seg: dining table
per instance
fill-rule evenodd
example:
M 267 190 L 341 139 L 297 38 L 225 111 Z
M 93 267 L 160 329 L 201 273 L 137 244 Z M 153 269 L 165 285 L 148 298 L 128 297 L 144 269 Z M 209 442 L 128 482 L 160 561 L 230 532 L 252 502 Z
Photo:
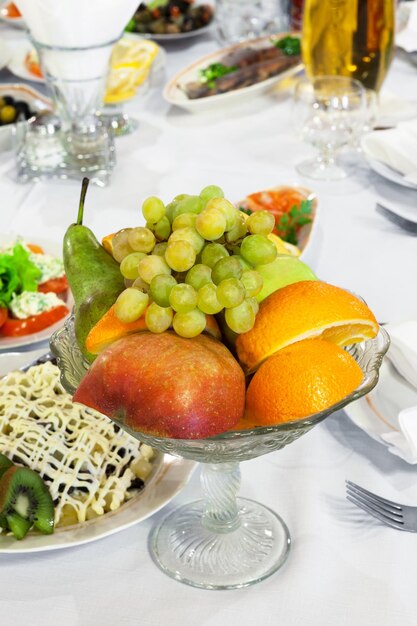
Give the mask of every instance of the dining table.
M 5 626 L 226 626 L 413 626 L 417 620 L 417 535 L 386 527 L 345 499 L 345 480 L 351 480 L 392 500 L 417 506 L 417 469 L 361 430 L 343 410 L 337 411 L 288 447 L 242 463 L 241 496 L 259 501 L 283 517 L 291 534 L 291 551 L 284 566 L 262 582 L 237 590 L 204 590 L 185 585 L 165 575 L 154 563 L 147 548 L 150 529 L 176 506 L 201 497 L 198 467 L 178 495 L 154 515 L 107 537 L 63 549 L 3 554 L 0 547 L 0 625 Z M 212 31 L 197 37 L 164 44 L 165 66 L 146 91 L 124 104 L 124 111 L 138 121 L 137 131 L 116 139 L 116 162 L 109 186 L 89 186 L 83 221 L 99 238 L 125 227 L 143 224 L 140 208 L 144 199 L 153 194 L 167 202 L 180 193 L 197 193 L 206 185 L 217 184 L 234 203 L 252 192 L 279 185 L 304 186 L 317 195 L 317 221 L 306 259 L 319 278 L 363 296 L 381 324 L 417 319 L 416 237 L 391 223 L 376 211 L 377 200 L 403 190 L 374 172 L 360 151 L 351 150 L 346 158 L 357 167 L 346 180 L 325 182 L 300 178 L 294 166 L 314 150 L 298 138 L 292 113 L 292 80 L 284 81 L 267 93 L 195 114 L 170 104 L 163 98 L 163 85 L 190 62 L 220 48 Z M 78 180 L 45 180 L 18 184 L 14 151 L 0 153 L 0 213 L 2 237 L 19 235 L 29 241 L 46 240 L 60 244 L 68 226 L 76 220 L 80 186 Z M 380 97 L 396 97 L 394 102 L 417 108 L 417 67 L 397 54 L 384 83 Z M 27 38 L 25 31 L 0 25 L 0 38 L 12 50 Z M 0 73 L 0 83 L 23 82 L 5 67 Z M 42 83 L 31 85 L 44 92 Z

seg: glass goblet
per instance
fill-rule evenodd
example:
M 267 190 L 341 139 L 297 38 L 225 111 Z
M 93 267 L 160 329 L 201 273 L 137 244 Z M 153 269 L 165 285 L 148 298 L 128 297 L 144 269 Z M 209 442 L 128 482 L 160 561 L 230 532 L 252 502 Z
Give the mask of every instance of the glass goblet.
M 294 95 L 293 117 L 294 125 L 302 139 L 319 150 L 318 157 L 298 163 L 295 168 L 301 175 L 312 178 L 324 180 L 336 180 L 344 178 L 348 175 L 348 171 L 337 164 L 336 159 L 337 151 L 350 144 L 358 132 L 358 128 L 362 128 L 366 104 L 365 91 L 362 85 L 357 81 L 348 77 L 332 76 L 320 76 L 310 80 L 306 78 L 301 79 L 296 85 Z
M 131 430 L 117 419 L 117 424 L 133 436 L 163 452 L 200 462 L 202 466 L 201 481 L 204 499 L 186 504 L 169 513 L 152 531 L 150 542 L 151 555 L 158 566 L 168 575 L 181 582 L 204 589 L 229 589 L 245 587 L 261 581 L 279 569 L 288 557 L 290 546 L 290 534 L 283 520 L 272 510 L 254 501 L 236 497 L 240 484 L 239 463 L 279 449 L 294 441 L 332 413 L 367 393 L 375 386 L 382 359 L 389 346 L 389 338 L 385 330 L 381 328 L 376 338 L 354 346 L 349 350 L 362 369 L 365 378 L 358 388 L 332 407 L 304 419 L 279 425 L 243 431 L 230 431 L 217 436 L 199 440 L 171 439 L 151 436 Z M 89 366 L 76 344 L 73 318 L 70 318 L 64 327 L 55 333 L 51 340 L 51 350 L 56 355 L 64 388 L 72 395 Z

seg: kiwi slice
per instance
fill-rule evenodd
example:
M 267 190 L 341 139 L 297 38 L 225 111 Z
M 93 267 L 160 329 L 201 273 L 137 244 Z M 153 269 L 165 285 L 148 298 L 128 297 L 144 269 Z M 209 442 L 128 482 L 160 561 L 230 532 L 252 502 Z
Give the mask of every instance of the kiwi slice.
M 31 527 L 33 522 L 23 518 L 18 514 L 13 512 L 6 515 L 6 520 L 8 528 L 12 531 L 15 538 L 19 540 L 24 538 Z
M 29 468 L 12 466 L 6 470 L 0 481 L 0 516 L 5 516 L 10 529 L 14 532 L 10 522 L 21 532 L 21 522 L 13 515 L 16 514 L 25 521 L 32 525 L 44 534 L 51 534 L 54 529 L 54 505 L 48 489 L 39 475 Z
M 6 471 L 9 468 L 14 464 L 7 457 L 1 453 L 0 454 L 0 479 Z

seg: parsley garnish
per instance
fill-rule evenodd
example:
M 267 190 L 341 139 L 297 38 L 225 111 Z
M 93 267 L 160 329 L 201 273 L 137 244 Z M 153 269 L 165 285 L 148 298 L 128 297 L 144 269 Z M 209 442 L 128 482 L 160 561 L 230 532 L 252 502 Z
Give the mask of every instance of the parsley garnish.
M 285 55 L 290 56 L 301 55 L 301 42 L 299 37 L 286 36 L 278 40 L 272 42 L 274 46 L 282 50 Z
M 199 70 L 199 74 L 202 82 L 207 84 L 212 89 L 215 85 L 215 81 L 219 78 L 223 76 L 233 72 L 239 68 L 236 66 L 227 66 L 221 63 L 214 63 L 205 68 Z
M 276 225 L 276 226 L 281 238 L 289 243 L 296 245 L 298 244 L 297 235 L 298 229 L 302 226 L 312 222 L 312 200 L 303 200 L 298 208 L 295 204 L 289 211 L 289 212 L 282 215 Z

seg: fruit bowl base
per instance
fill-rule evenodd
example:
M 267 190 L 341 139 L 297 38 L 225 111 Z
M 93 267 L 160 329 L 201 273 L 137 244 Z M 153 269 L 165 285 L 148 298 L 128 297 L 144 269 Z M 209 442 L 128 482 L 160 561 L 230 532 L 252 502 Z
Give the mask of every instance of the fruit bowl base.
M 198 500 L 177 508 L 163 519 L 152 531 L 150 538 L 150 551 L 153 559 L 163 572 L 182 583 L 205 589 L 222 590 L 247 587 L 263 580 L 278 570 L 284 563 L 289 553 L 291 541 L 287 526 L 279 516 L 267 507 L 249 499 L 237 498 L 238 512 L 237 523 L 234 528 L 226 527 L 222 533 L 206 527 L 203 522 L 206 509 L 205 500 Z

